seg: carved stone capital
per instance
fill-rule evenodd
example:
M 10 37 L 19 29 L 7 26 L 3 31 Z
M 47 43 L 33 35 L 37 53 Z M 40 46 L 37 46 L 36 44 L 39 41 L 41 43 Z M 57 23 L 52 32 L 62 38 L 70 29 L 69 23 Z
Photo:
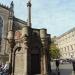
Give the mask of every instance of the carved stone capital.
M 30 0 L 27 4 L 27 7 L 31 7 L 31 5 Z

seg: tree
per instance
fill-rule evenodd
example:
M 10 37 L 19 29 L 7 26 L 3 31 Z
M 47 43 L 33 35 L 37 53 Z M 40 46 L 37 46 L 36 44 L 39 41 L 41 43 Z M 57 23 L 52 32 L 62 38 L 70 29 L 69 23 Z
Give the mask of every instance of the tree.
M 50 50 L 51 58 L 54 59 L 56 59 L 60 57 L 60 53 L 58 47 L 57 49 L 56 45 L 53 40 L 51 41 Z

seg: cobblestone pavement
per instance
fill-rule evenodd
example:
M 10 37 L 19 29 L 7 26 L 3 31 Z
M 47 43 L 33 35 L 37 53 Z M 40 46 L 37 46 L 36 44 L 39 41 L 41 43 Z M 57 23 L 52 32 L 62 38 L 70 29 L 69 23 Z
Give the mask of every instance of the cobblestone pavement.
M 59 69 L 59 74 L 56 73 L 58 72 L 54 69 L 56 68 L 54 61 L 52 64 L 51 62 L 52 73 L 53 71 L 52 75 L 75 75 L 73 71 L 72 64 L 66 63 L 68 64 L 60 64 L 59 68 L 60 70 Z

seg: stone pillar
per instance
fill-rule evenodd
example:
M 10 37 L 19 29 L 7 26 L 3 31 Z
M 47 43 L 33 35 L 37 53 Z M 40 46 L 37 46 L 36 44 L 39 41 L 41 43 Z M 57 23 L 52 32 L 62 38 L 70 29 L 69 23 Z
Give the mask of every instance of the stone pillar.
M 28 48 L 29 50 L 28 46 L 28 42 L 29 30 L 28 26 L 24 26 L 22 30 L 22 46 L 23 44 L 22 48 L 23 46 L 24 56 L 24 73 L 22 74 L 27 75 L 28 75 Z
M 10 66 L 9 66 L 11 71 L 10 74 L 13 75 L 13 71 L 12 73 L 13 69 L 13 49 L 15 45 L 15 43 L 13 31 L 9 31 L 8 33 L 7 40 L 8 38 L 8 42 L 10 46 L 10 47 L 9 60 Z
M 51 39 L 51 35 L 49 34 L 47 34 L 47 44 L 46 42 L 47 46 L 46 44 L 47 54 L 46 53 L 47 57 L 47 69 L 49 75 L 51 72 L 51 56 L 50 49 Z
M 14 11 L 14 5 L 13 0 L 10 5 L 9 16 L 9 22 L 8 27 L 8 31 L 11 30 L 13 30 L 13 23 Z
M 41 44 L 41 75 L 47 75 L 47 69 L 46 56 L 46 29 L 41 29 L 40 32 Z
M 28 10 L 28 20 L 27 18 L 28 22 L 28 26 L 32 27 L 31 26 L 31 1 L 29 0 L 27 4 Z
M 2 34 L 2 41 L 1 42 L 3 43 L 1 44 L 2 46 L 1 46 L 2 54 L 4 54 L 5 53 L 5 51 L 8 51 L 6 50 L 8 46 L 7 45 L 8 44 L 7 41 L 5 39 L 7 37 L 7 33 L 9 31 L 14 29 L 12 29 L 13 28 L 13 16 L 14 16 L 14 11 L 13 8 L 14 8 L 14 4 L 13 4 L 13 1 L 11 2 L 11 4 L 10 4 L 10 10 L 9 10 L 9 22 L 8 22 L 8 27 L 6 28 L 6 25 L 5 26 L 3 26 L 3 32 L 2 32 L 3 34 Z M 7 32 L 6 31 L 7 31 Z
M 10 5 L 9 14 L 8 20 L 7 33 L 11 30 L 13 31 L 13 23 L 14 11 L 14 7 L 13 0 Z M 9 45 L 9 44 L 6 40 L 6 53 L 9 54 L 9 48 L 10 50 Z

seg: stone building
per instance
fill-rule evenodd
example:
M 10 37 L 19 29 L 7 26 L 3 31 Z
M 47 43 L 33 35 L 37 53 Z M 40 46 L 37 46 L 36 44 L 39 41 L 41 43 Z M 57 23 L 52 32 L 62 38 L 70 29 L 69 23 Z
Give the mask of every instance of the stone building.
M 75 58 L 75 27 L 70 30 L 61 35 L 62 36 L 57 37 L 55 42 L 60 50 L 61 58 L 64 59 Z
M 41 29 L 36 29 L 31 27 L 31 3 L 29 0 L 27 4 L 28 10 L 28 21 L 26 22 L 22 20 L 15 17 L 14 14 L 14 6 L 13 2 L 11 2 L 10 7 L 5 6 L 0 4 L 0 57 L 1 61 L 0 62 L 4 62 L 5 64 L 5 62 L 10 60 L 11 47 L 10 46 L 9 40 L 7 39 L 9 32 L 13 32 L 10 35 L 13 33 L 13 37 L 12 46 L 13 44 L 12 49 L 13 47 L 12 52 L 12 66 L 14 75 L 32 75 L 37 74 L 46 75 L 48 74 L 50 70 L 49 71 L 50 67 L 50 59 L 49 52 L 50 38 L 50 34 L 47 34 L 47 30 L 43 28 Z M 19 48 L 21 49 L 18 49 Z

